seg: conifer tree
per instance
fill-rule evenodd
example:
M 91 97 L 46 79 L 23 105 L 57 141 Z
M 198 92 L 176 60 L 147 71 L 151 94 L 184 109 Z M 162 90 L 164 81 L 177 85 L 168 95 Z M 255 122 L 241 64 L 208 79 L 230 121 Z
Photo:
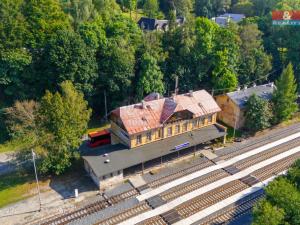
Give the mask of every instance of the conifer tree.
M 283 71 L 276 83 L 276 89 L 273 94 L 273 103 L 274 107 L 273 109 L 275 117 L 275 122 L 280 122 L 291 118 L 291 117 L 298 109 L 297 102 L 296 104 L 297 96 L 297 86 L 295 78 L 292 64 L 290 63 Z

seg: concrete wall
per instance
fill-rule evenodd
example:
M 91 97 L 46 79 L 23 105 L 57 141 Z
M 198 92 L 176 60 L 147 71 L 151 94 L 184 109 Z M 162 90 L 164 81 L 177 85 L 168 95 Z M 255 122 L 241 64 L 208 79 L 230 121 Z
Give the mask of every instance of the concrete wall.
M 97 176 L 90 167 L 88 163 L 84 160 L 84 167 L 87 172 L 99 189 L 102 189 L 117 183 L 123 182 L 123 172 L 121 169 L 119 172 L 117 171 L 110 174 L 104 175 L 106 176 L 97 177 Z
M 88 163 L 84 160 L 84 167 L 86 171 L 90 176 L 94 182 L 97 186 L 99 189 L 100 187 L 100 180 L 93 171 L 90 167 Z
M 119 174 L 118 172 L 114 172 L 111 174 L 106 175 L 104 179 L 103 175 L 101 178 L 99 178 L 101 185 L 100 184 L 100 189 L 104 189 L 116 184 L 123 182 L 124 177 L 123 176 L 123 171 L 119 171 Z

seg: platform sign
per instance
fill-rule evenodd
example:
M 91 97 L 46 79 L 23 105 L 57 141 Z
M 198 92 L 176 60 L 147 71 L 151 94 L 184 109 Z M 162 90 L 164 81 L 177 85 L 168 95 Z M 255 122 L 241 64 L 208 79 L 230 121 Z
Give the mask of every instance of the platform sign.
M 188 142 L 175 146 L 175 150 L 179 150 L 190 146 L 190 144 L 191 143 Z
M 300 24 L 300 10 L 294 10 L 290 11 L 273 11 L 272 13 L 272 17 L 273 25 L 278 25 L 295 26 L 299 26 Z

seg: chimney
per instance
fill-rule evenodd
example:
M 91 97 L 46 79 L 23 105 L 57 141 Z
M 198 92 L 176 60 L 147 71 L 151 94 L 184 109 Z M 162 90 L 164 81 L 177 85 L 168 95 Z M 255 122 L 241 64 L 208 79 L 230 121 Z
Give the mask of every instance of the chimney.
M 245 90 L 249 89 L 248 88 L 245 84 L 244 89 Z
M 240 85 L 237 89 L 238 92 L 241 90 Z
M 160 94 L 158 92 L 155 97 L 156 100 L 160 99 Z
M 193 90 L 189 90 L 189 96 L 192 97 L 193 97 Z
M 143 99 L 141 103 L 142 105 L 142 109 L 146 109 L 146 103 Z
M 257 86 L 255 82 L 253 85 L 253 87 L 256 87 Z

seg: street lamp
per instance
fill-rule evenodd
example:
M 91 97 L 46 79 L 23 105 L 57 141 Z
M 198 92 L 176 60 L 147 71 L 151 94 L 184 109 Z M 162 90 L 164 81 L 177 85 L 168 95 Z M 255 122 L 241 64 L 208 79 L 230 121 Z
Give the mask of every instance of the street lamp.
M 34 149 L 31 149 L 33 162 L 34 167 L 35 175 L 37 186 L 38 191 L 39 203 L 39 211 L 41 211 L 41 204 L 42 206 L 41 202 L 40 189 L 38 179 L 36 167 L 35 161 L 35 157 L 36 155 L 34 151 L 32 150 Z

